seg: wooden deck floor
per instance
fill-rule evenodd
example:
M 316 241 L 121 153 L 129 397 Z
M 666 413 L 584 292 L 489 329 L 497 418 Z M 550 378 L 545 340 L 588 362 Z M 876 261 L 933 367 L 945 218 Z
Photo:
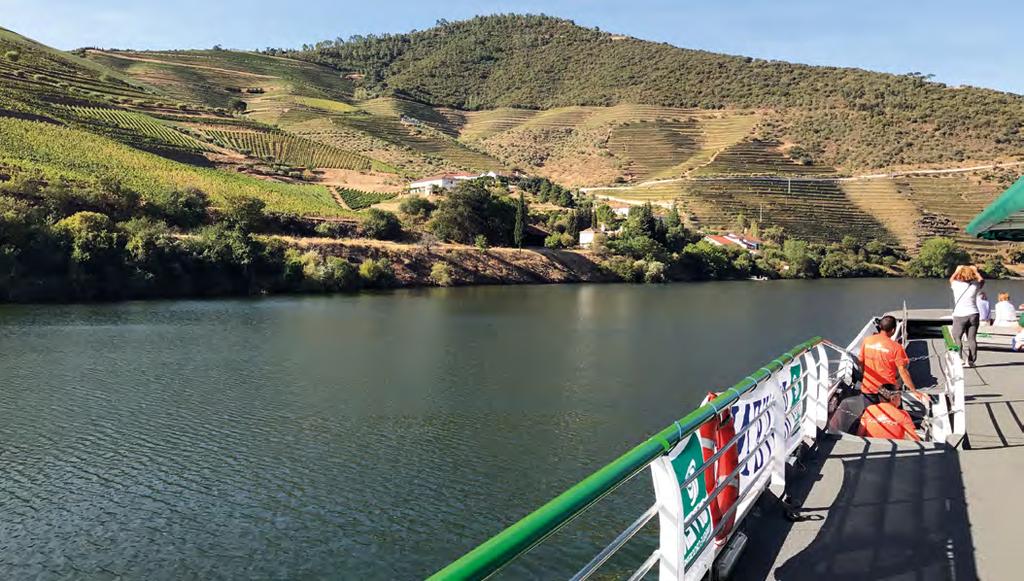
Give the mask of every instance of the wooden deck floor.
M 875 440 L 846 436 L 820 441 L 808 456 L 805 471 L 794 474 L 787 492 L 802 505 L 796 523 L 784 518 L 779 502 L 768 494 L 747 526 L 751 541 L 733 574 L 732 579 L 817 580 L 996 580 L 1024 578 L 1020 532 L 1024 526 L 1024 422 L 1024 354 L 982 348 L 976 369 L 965 370 L 967 437 L 953 445 Z M 945 379 L 945 371 L 935 358 L 913 364 L 912 370 L 919 387 Z M 939 339 L 912 343 L 911 355 L 941 352 L 945 348 Z

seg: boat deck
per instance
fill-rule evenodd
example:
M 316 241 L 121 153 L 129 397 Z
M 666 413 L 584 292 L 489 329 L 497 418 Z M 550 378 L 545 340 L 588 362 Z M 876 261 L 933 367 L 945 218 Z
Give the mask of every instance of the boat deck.
M 847 436 L 821 439 L 806 457 L 804 469 L 793 475 L 787 493 L 801 506 L 796 522 L 784 518 L 779 502 L 768 494 L 746 528 L 751 539 L 731 578 L 746 580 L 773 579 L 783 581 L 826 578 L 830 581 L 881 579 L 903 580 L 976 579 L 994 580 L 1022 578 L 1019 533 L 1024 517 L 1024 498 L 1018 490 L 1024 472 L 1024 353 L 982 346 L 976 368 L 965 370 L 967 435 L 962 441 L 940 444 L 879 440 Z M 917 386 L 928 387 L 946 379 L 941 359 L 933 358 L 911 364 Z M 938 354 L 946 349 L 940 339 L 913 341 L 908 348 L 909 355 Z

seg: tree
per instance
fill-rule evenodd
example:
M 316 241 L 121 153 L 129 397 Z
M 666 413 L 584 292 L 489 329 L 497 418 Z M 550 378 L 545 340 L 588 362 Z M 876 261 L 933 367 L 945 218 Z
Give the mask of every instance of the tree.
M 154 218 L 163 220 L 173 225 L 185 228 L 192 228 L 200 225 L 206 220 L 209 206 L 208 196 L 200 190 L 195 188 L 186 188 L 186 189 L 148 195 L 144 200 L 146 213 Z
M 486 235 L 482 234 L 478 234 L 474 240 L 474 244 L 478 250 L 482 252 L 486 252 L 489 248 L 489 243 Z
M 361 223 L 361 228 L 364 235 L 370 238 L 381 240 L 393 240 L 399 238 L 402 232 L 401 224 L 397 217 L 393 213 L 375 208 L 371 208 Z
M 1010 274 L 1009 270 L 1005 267 L 1003 257 L 998 255 L 993 255 L 987 259 L 981 269 L 984 273 L 986 277 L 994 279 L 999 279 L 1008 277 Z
M 855 252 L 861 248 L 860 241 L 852 235 L 845 235 L 842 239 L 841 244 L 842 248 L 847 251 L 851 252 Z
M 1024 245 L 1014 245 L 1008 252 L 1008 259 L 1011 264 L 1024 264 Z
M 642 205 L 631 207 L 628 214 L 624 228 L 624 236 L 646 236 L 651 238 L 655 237 L 657 225 L 657 220 L 653 214 L 653 208 L 649 202 Z
M 120 236 L 109 217 L 103 214 L 92 212 L 79 212 L 69 217 L 61 220 L 54 226 L 54 231 L 65 239 L 70 249 L 70 258 L 74 263 L 88 267 L 99 266 L 119 250 Z
M 245 233 L 251 233 L 259 231 L 265 227 L 266 217 L 264 213 L 265 203 L 259 198 L 239 196 L 234 196 L 227 199 L 221 213 L 223 221 L 231 227 Z
M 118 292 L 123 263 L 122 252 L 122 237 L 108 216 L 94 212 L 79 212 L 71 216 L 63 219 L 54 225 L 54 232 L 69 251 L 69 268 L 68 275 L 77 296 L 89 299 Z
M 320 272 L 320 279 L 324 289 L 330 291 L 350 291 L 355 290 L 358 286 L 359 278 L 359 274 L 355 266 L 343 258 L 337 257 L 329 257 L 324 260 L 322 268 Z
M 682 227 L 682 222 L 675 202 L 674 201 L 665 219 L 665 224 L 668 229 L 671 229 L 675 227 Z
M 525 224 L 527 217 L 527 213 L 526 204 L 523 191 L 520 190 L 516 206 L 516 212 L 514 230 L 514 242 L 518 249 L 522 250 L 525 232 Z
M 971 263 L 970 255 L 953 240 L 949 238 L 937 237 L 925 241 L 922 245 L 917 257 L 911 260 L 907 267 L 907 275 L 923 278 L 942 278 L 950 276 L 958 265 Z
M 818 265 L 811 253 L 807 242 L 789 239 L 783 245 L 783 252 L 789 268 L 785 272 L 786 276 L 792 278 L 814 278 L 818 276 Z
M 240 115 L 246 112 L 247 108 L 247 103 L 241 99 L 236 98 L 231 100 L 229 107 L 232 112 L 236 114 Z
M 174 240 L 166 224 L 146 218 L 135 218 L 121 225 L 126 236 L 125 251 L 127 262 L 135 269 L 138 276 L 147 281 L 157 280 L 162 275 L 168 262 L 167 255 L 171 253 L 174 246 Z
M 746 217 L 742 214 L 738 214 L 734 220 L 733 225 L 733 230 L 738 233 L 742 234 L 746 232 L 747 227 L 748 223 Z
M 682 264 L 696 279 L 713 280 L 731 278 L 733 270 L 731 257 L 726 249 L 703 240 L 691 245 L 685 247 L 682 254 Z
M 638 259 L 663 261 L 667 260 L 667 252 L 664 246 L 657 241 L 650 237 L 645 235 L 631 235 L 609 240 L 608 245 L 611 250 L 616 253 Z
M 429 219 L 432 213 L 437 209 L 437 205 L 427 199 L 422 197 L 415 196 L 404 199 L 399 206 L 400 211 L 411 218 L 418 220 L 424 220 Z
M 443 239 L 469 244 L 473 243 L 478 235 L 484 235 L 489 242 L 497 246 L 506 246 L 512 241 L 515 215 L 516 211 L 515 205 L 504 196 L 492 194 L 485 185 L 476 180 L 460 184 L 442 201 L 433 215 L 430 227 L 435 234 Z
M 779 226 L 772 226 L 763 230 L 762 235 L 765 240 L 781 246 L 784 242 L 786 238 L 783 227 Z
M 877 240 L 871 240 L 864 245 L 864 249 L 868 254 L 869 256 L 882 257 L 890 254 L 890 249 L 883 243 Z
M 754 238 L 760 238 L 761 230 L 760 223 L 756 221 L 751 221 L 750 225 L 748 229 L 748 235 Z
M 655 260 L 646 262 L 644 273 L 644 282 L 649 283 L 663 283 L 666 279 L 666 268 L 664 263 Z

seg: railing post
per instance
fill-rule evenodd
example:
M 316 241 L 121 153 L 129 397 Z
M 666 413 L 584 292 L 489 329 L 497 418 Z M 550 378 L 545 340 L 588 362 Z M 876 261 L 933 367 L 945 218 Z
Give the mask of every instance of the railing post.
M 820 344 L 817 348 L 818 354 L 818 382 L 819 396 L 817 402 L 815 414 L 815 421 L 817 428 L 822 430 L 826 429 L 828 421 L 828 406 L 830 395 L 831 384 L 829 372 L 830 367 L 829 362 L 828 351 L 825 346 Z
M 965 381 L 962 364 L 962 359 L 958 351 L 947 351 L 947 363 L 950 375 L 947 391 L 952 402 L 950 413 L 951 417 L 951 434 L 960 435 L 966 434 L 965 417 Z
M 770 470 L 771 474 L 770 483 L 774 493 L 781 496 L 785 488 L 785 467 L 788 453 L 786 449 L 788 436 L 786 428 L 786 422 L 787 394 L 780 389 L 772 389 L 771 405 L 774 409 L 770 412 L 772 436 L 772 449 Z M 777 375 L 768 381 L 774 382 L 778 386 Z
M 815 439 L 817 432 L 817 410 L 821 395 L 819 376 L 819 367 L 811 350 L 803 355 L 803 364 L 806 370 L 806 375 L 804 382 L 806 392 L 805 409 L 801 424 L 801 431 L 804 438 Z

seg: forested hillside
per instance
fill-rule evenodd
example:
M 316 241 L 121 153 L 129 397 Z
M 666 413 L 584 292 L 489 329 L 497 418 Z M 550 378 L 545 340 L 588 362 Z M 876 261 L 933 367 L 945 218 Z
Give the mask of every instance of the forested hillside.
M 801 155 L 849 170 L 1019 157 L 1024 150 L 1024 97 L 980 88 L 951 88 L 914 74 L 900 76 L 845 68 L 817 67 L 690 50 L 579 27 L 569 21 L 543 16 L 504 15 L 480 17 L 407 34 L 356 37 L 343 41 L 322 42 L 292 55 L 354 73 L 357 94 L 364 96 L 397 95 L 436 105 L 472 110 L 505 107 L 546 109 L 559 106 L 634 103 L 705 109 L 748 108 L 772 110 L 762 127 L 762 137 L 798 144 Z

